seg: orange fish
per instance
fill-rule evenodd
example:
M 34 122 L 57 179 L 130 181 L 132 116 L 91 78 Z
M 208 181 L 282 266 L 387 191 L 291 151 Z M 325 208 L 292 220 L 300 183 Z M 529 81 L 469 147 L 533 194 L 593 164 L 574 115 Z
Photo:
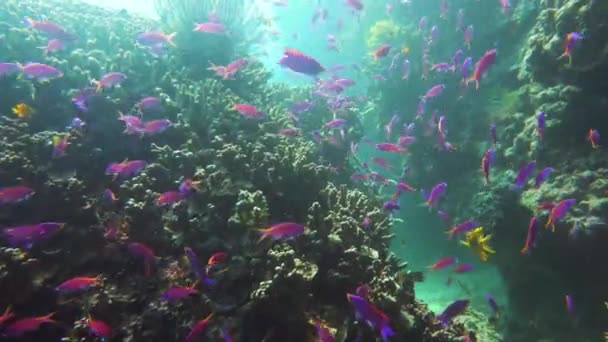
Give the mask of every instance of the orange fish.
M 17 116 L 17 117 L 25 119 L 29 119 L 34 112 L 35 114 L 35 110 L 31 107 L 24 103 L 20 103 L 16 105 L 12 108 L 13 113 Z

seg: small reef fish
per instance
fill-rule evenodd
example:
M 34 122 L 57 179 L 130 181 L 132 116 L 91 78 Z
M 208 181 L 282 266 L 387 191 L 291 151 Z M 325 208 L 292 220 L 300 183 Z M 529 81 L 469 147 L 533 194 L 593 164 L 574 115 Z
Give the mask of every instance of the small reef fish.
M 156 201 L 156 205 L 161 206 L 173 204 L 180 202 L 186 197 L 182 192 L 173 190 L 172 191 L 168 191 L 160 194 L 157 198 Z
M 429 207 L 429 208 L 433 208 L 437 203 L 444 193 L 447 188 L 447 183 L 443 182 L 435 185 L 431 190 L 430 194 L 425 199 L 425 205 Z
M 364 7 L 362 2 L 359 0 L 345 0 L 345 4 L 350 8 L 357 11 L 362 11 Z
M 69 141 L 70 135 L 68 134 L 64 134 L 66 135 L 56 135 L 52 137 L 51 143 L 53 147 L 52 154 L 52 158 L 55 159 L 63 157 L 66 155 L 66 150 L 69 145 Z
M 112 329 L 106 322 L 99 320 L 94 319 L 89 315 L 86 320 L 86 323 L 89 329 L 89 333 L 93 336 L 104 338 L 110 338 L 112 334 Z
M 462 300 L 457 300 L 447 306 L 443 311 L 437 318 L 442 324 L 444 327 L 448 327 L 452 320 L 459 315 L 463 313 L 468 307 L 471 301 L 467 299 Z
M 385 158 L 379 157 L 372 157 L 371 160 L 373 162 L 377 165 L 385 169 L 391 169 L 391 167 L 387 160 Z
M 88 103 L 89 99 L 93 97 L 97 93 L 95 92 L 96 88 L 94 87 L 86 87 L 76 91 L 73 95 L 71 100 L 78 110 L 82 112 L 88 112 Z
M 487 186 L 490 182 L 490 172 L 491 166 L 493 162 L 494 157 L 494 152 L 492 148 L 489 148 L 485 153 L 482 158 L 482 162 L 481 164 L 482 168 L 482 172 L 484 176 L 485 183 Z
M 422 99 L 426 100 L 430 98 L 436 97 L 440 95 L 446 87 L 445 84 L 437 84 L 429 89 L 422 97 Z
M 161 300 L 170 302 L 174 301 L 181 300 L 190 296 L 198 294 L 198 292 L 195 288 L 196 283 L 192 285 L 187 287 L 177 286 L 171 287 L 166 290 L 161 296 Z
M 216 252 L 210 256 L 207 263 L 207 267 L 211 267 L 219 264 L 224 262 L 228 256 L 226 253 L 220 252 Z
M 355 294 L 367 300 L 369 300 L 371 290 L 368 284 L 361 284 L 363 285 L 359 285 L 355 290 Z
M 532 248 L 534 245 L 535 240 L 537 232 L 538 224 L 538 220 L 536 216 L 533 216 L 530 220 L 528 227 L 527 235 L 524 246 L 521 250 L 521 253 L 524 254 L 528 253 Z
M 65 293 L 72 293 L 84 291 L 102 284 L 102 279 L 101 275 L 96 277 L 75 277 L 68 280 L 59 285 L 55 288 L 58 292 Z
M 489 69 L 495 62 L 496 58 L 496 49 L 491 49 L 493 50 L 486 51 L 484 54 L 475 65 L 474 69 L 473 74 L 468 80 L 467 78 L 466 84 L 474 81 L 476 84 L 476 89 L 479 89 L 479 82 L 481 78 Z
M 405 147 L 416 141 L 416 138 L 412 136 L 400 136 L 398 140 L 398 144 L 403 147 Z
M 65 47 L 64 46 L 63 42 L 59 39 L 53 39 L 49 40 L 46 46 L 41 46 L 37 48 L 44 50 L 43 51 L 44 55 L 47 55 L 61 50 Z
M 564 51 L 560 57 L 560 58 L 567 57 L 568 57 L 569 61 L 568 64 L 569 66 L 572 62 L 572 51 L 577 47 L 580 40 L 584 38 L 583 35 L 578 32 L 571 32 L 566 35 L 566 36 L 564 40 Z
M 196 191 L 199 191 L 200 181 L 193 181 L 192 179 L 186 178 L 181 182 L 180 183 L 178 189 L 179 192 L 185 195 L 189 195 Z
M 118 199 L 117 197 L 111 189 L 105 188 L 102 195 L 102 198 L 105 202 L 112 203 L 116 202 Z
M 142 243 L 136 242 L 131 242 L 127 247 L 130 254 L 134 256 L 143 260 L 144 268 L 144 274 L 146 277 L 150 276 L 153 268 L 154 268 L 156 261 L 156 257 L 152 249 L 148 246 Z
M 12 186 L 0 188 L 0 205 L 20 202 L 28 199 L 36 193 L 32 188 L 26 186 L 18 185 L 16 186 Z
M 554 233 L 555 229 L 555 224 L 562 218 L 563 218 L 570 208 L 576 203 L 576 199 L 567 199 L 561 201 L 555 205 L 552 209 L 549 217 L 547 222 L 545 226 L 547 229 L 550 225 Z
M 93 80 L 92 82 L 96 87 L 96 91 L 97 93 L 104 89 L 120 86 L 127 78 L 125 74 L 118 72 L 111 72 L 104 75 L 98 80 Z
M 291 48 L 286 48 L 283 55 L 280 59 L 277 64 L 287 68 L 295 72 L 301 73 L 312 76 L 315 76 L 325 71 L 325 68 L 317 61 L 313 58 L 303 53 L 298 50 Z
M 386 211 L 390 212 L 401 209 L 400 208 L 400 205 L 394 200 L 388 200 L 390 201 L 386 201 L 383 205 L 383 210 Z
M 147 46 L 154 46 L 163 45 L 168 44 L 166 45 L 176 46 L 173 40 L 178 32 L 175 32 L 170 34 L 166 34 L 161 31 L 155 30 L 153 31 L 148 31 L 141 33 L 136 36 L 136 40 L 140 43 Z
M 264 229 L 258 229 L 258 231 L 261 236 L 260 241 L 266 238 L 270 238 L 274 240 L 289 239 L 297 236 L 303 233 L 305 229 L 303 225 L 295 223 L 289 222 L 283 222 L 271 226 L 271 227 Z
M 64 227 L 66 223 L 46 222 L 36 224 L 4 228 L 2 232 L 5 237 L 12 246 L 19 246 L 27 248 L 30 248 L 33 243 L 46 239 Z
M 461 241 L 462 244 L 472 249 L 480 258 L 484 262 L 486 262 L 490 254 L 494 254 L 496 252 L 490 247 L 489 243 L 492 235 L 485 235 L 483 227 L 478 227 L 471 231 L 466 233 L 466 237 L 465 241 Z
M 204 282 L 206 278 L 206 274 L 198 258 L 198 257 L 193 250 L 189 247 L 184 247 L 184 252 L 189 263 L 190 269 L 191 272 L 196 275 L 198 281 Z
M 572 315 L 574 312 L 574 304 L 572 295 L 568 294 L 566 294 L 565 297 L 565 303 L 568 314 Z
M 21 72 L 21 67 L 19 63 L 0 63 L 0 77 L 7 76 Z
M 134 160 L 130 161 L 126 161 L 119 163 L 112 163 L 108 165 L 105 171 L 106 175 L 112 175 L 115 177 L 128 177 L 139 173 L 147 166 L 147 162 L 142 160 Z
M 325 129 L 326 128 L 333 129 L 340 128 L 346 125 L 347 124 L 347 120 L 339 118 L 334 118 L 336 119 L 333 119 L 324 124 Z
M 404 182 L 400 181 L 395 186 L 395 192 L 392 199 L 395 200 L 403 193 L 406 192 L 413 192 L 417 190 L 410 185 Z
M 143 113 L 145 112 L 154 110 L 159 108 L 161 104 L 161 100 L 155 97 L 143 97 L 135 106 L 139 112 Z
M 382 311 L 371 303 L 366 299 L 353 294 L 347 294 L 347 298 L 353 307 L 355 313 L 356 319 L 366 322 L 369 326 L 379 332 L 383 341 L 387 342 L 389 336 L 393 336 L 394 332 L 389 325 L 390 321 L 389 317 Z
M 426 267 L 433 271 L 438 270 L 444 268 L 453 264 L 457 261 L 455 257 L 443 257 L 430 266 Z
M 326 325 L 322 322 L 318 320 L 310 320 L 309 323 L 314 327 L 317 339 L 318 342 L 336 342 L 335 338 L 331 333 L 328 326 Z
M 258 110 L 254 105 L 248 104 L 242 103 L 244 104 L 234 104 L 233 108 L 232 109 L 233 111 L 237 111 L 244 116 L 248 118 L 256 118 L 263 117 L 264 113 Z
M 374 61 L 376 61 L 382 58 L 387 56 L 390 51 L 391 47 L 391 46 L 387 44 L 383 44 L 374 50 L 371 54 L 373 57 Z
M 289 111 L 294 114 L 301 114 L 306 112 L 313 108 L 315 106 L 314 102 L 308 101 L 303 101 L 299 102 L 295 102 L 289 107 Z
M 497 128 L 496 124 L 492 123 L 490 127 L 490 135 L 493 146 L 496 146 L 497 142 Z
M 498 318 L 500 311 L 499 305 L 497 303 L 491 294 L 486 294 L 486 299 L 492 313 L 492 317 L 497 318 Z
M 213 316 L 213 312 L 205 318 L 200 320 L 193 325 L 189 333 L 186 337 L 186 342 L 192 342 L 197 341 L 200 337 L 205 332 L 210 321 Z
M 58 24 L 53 22 L 47 21 L 38 21 L 33 19 L 29 17 L 24 17 L 23 21 L 26 27 L 46 34 L 49 38 L 54 39 L 58 39 L 64 41 L 72 41 L 77 39 L 77 36 L 69 32 L 64 28 Z
M 52 317 L 55 313 L 54 312 L 47 315 L 41 316 L 21 318 L 9 324 L 6 328 L 2 329 L 2 333 L 7 336 L 11 336 L 16 337 L 23 335 L 25 333 L 37 330 L 39 329 L 40 325 L 47 323 L 57 323 L 57 321 L 53 320 Z
M 142 133 L 145 134 L 150 135 L 154 135 L 159 134 L 165 131 L 172 126 L 172 122 L 170 120 L 166 119 L 157 119 L 159 120 L 155 120 L 149 121 L 144 123 L 142 130 Z
M 450 64 L 445 62 L 440 62 L 442 63 L 433 64 L 431 67 L 430 71 L 446 72 L 451 69 L 451 65 Z
M 66 128 L 71 129 L 78 131 L 82 130 L 86 125 L 86 122 L 85 122 L 81 119 L 78 117 L 74 117 Z
M 536 161 L 530 161 L 521 167 L 518 173 L 514 182 L 513 187 L 516 190 L 521 190 L 526 183 L 526 182 L 528 178 L 532 173 L 536 165 Z
M 125 129 L 123 133 L 131 135 L 133 134 L 137 134 L 141 135 L 143 132 L 144 123 L 139 116 L 131 115 L 124 115 L 123 113 L 119 112 L 118 120 L 125 122 Z
M 544 112 L 540 112 L 537 116 L 536 118 L 537 120 L 537 134 L 541 140 L 544 139 L 544 134 L 546 126 L 545 118 L 545 114 Z
M 461 73 L 462 77 L 462 82 L 465 83 L 467 82 L 465 81 L 469 78 L 470 68 L 472 64 L 472 59 L 471 57 L 467 57 L 463 62 L 460 68 Z
M 474 267 L 472 264 L 458 264 L 460 265 L 456 265 L 454 269 L 454 272 L 459 273 L 463 273 L 471 271 L 475 268 Z
M 19 64 L 20 70 L 27 78 L 36 79 L 41 82 L 44 82 L 52 79 L 59 78 L 63 77 L 63 73 L 56 68 L 49 65 L 44 64 L 40 63 L 28 63 L 24 65 Z
M 455 235 L 465 233 L 470 231 L 477 227 L 477 225 L 475 221 L 471 219 L 468 220 L 463 222 L 459 224 L 455 225 L 449 230 L 446 232 L 448 235 L 450 239 Z
M 222 23 L 216 22 L 205 22 L 203 23 L 197 23 L 195 24 L 195 28 L 192 30 L 195 32 L 202 32 L 216 34 L 223 34 L 225 31 L 225 27 Z
M 292 137 L 296 136 L 300 134 L 300 130 L 296 128 L 284 128 L 279 130 L 278 134 L 284 136 L 288 137 Z
M 539 172 L 536 177 L 534 187 L 537 188 L 544 183 L 549 176 L 554 170 L 554 169 L 550 167 L 546 167 L 540 171 Z
M 29 119 L 34 112 L 35 114 L 35 110 L 31 107 L 24 103 L 19 103 L 12 108 L 12 112 L 18 117 L 24 119 Z
M 592 148 L 596 149 L 600 147 L 600 135 L 597 129 L 590 129 L 587 134 L 587 139 L 591 144 Z
M 379 150 L 379 151 L 397 153 L 403 153 L 408 152 L 408 150 L 400 145 L 395 143 L 379 143 L 374 146 Z

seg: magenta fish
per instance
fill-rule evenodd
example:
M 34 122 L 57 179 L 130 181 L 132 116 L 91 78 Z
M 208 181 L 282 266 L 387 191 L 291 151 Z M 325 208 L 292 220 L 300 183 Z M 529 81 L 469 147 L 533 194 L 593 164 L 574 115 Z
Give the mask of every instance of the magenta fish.
M 261 236 L 260 241 L 268 237 L 274 240 L 287 239 L 300 235 L 304 232 L 305 227 L 300 224 L 289 222 L 284 222 L 273 225 L 268 228 L 264 229 L 257 229 Z
M 351 294 L 347 294 L 347 298 L 353 307 L 356 318 L 368 324 L 372 328 L 380 333 L 383 341 L 388 341 L 389 336 L 393 336 L 394 332 L 390 326 L 390 319 L 386 314 L 363 297 Z
M 184 299 L 190 296 L 198 294 L 198 291 L 194 287 L 194 285 L 186 287 L 180 286 L 169 287 L 162 295 L 161 299 L 165 301 L 170 301 L 170 302 Z
M 36 224 L 4 228 L 2 231 L 5 237 L 11 245 L 30 248 L 32 244 L 38 241 L 46 239 L 64 227 L 66 223 L 46 222 Z
M 550 225 L 553 231 L 555 231 L 555 224 L 565 216 L 565 215 L 574 204 L 576 204 L 576 199 L 567 199 L 561 201 L 555 205 L 552 209 L 549 217 L 547 222 L 545 226 L 547 229 Z
M 62 72 L 54 67 L 45 64 L 39 63 L 28 63 L 24 65 L 19 64 L 21 71 L 26 77 L 39 80 L 41 82 L 50 80 L 51 79 L 60 78 L 64 75 Z
M 166 44 L 167 45 L 175 46 L 173 40 L 177 33 L 175 32 L 170 34 L 166 34 L 161 31 L 155 30 L 153 31 L 148 31 L 138 34 L 136 38 L 137 41 L 142 44 L 150 47 L 161 46 Z
M 102 89 L 106 89 L 119 86 L 128 78 L 125 74 L 118 72 L 111 72 L 104 75 L 98 81 L 94 79 L 93 83 L 96 87 L 96 92 L 100 92 Z
M 34 190 L 30 187 L 18 185 L 19 186 L 15 186 L 5 187 L 0 189 L 0 204 L 7 204 L 20 202 L 26 200 L 35 194 Z
M 447 183 L 444 182 L 436 184 L 432 189 L 431 192 L 426 199 L 425 204 L 431 208 L 435 206 L 444 193 L 447 187 Z
M 154 110 L 158 108 L 161 104 L 161 100 L 155 97 L 145 97 L 140 100 L 136 105 L 136 107 L 140 112 L 144 112 Z
M 375 145 L 378 150 L 385 152 L 399 153 L 403 153 L 407 152 L 407 149 L 398 144 L 394 143 L 379 143 Z
M 24 23 L 27 28 L 30 28 L 43 33 L 47 35 L 50 39 L 58 39 L 64 41 L 72 41 L 77 39 L 77 36 L 69 32 L 61 26 L 53 22 L 47 21 L 38 21 L 28 17 L 24 17 Z
M 3 334 L 9 336 L 20 336 L 25 333 L 37 330 L 41 327 L 39 326 L 46 323 L 58 323 L 51 318 L 55 313 L 54 312 L 44 316 L 34 317 L 28 317 L 19 319 L 14 321 L 1 330 Z
M 0 77 L 7 76 L 17 73 L 21 72 L 21 68 L 20 64 L 16 63 L 0 63 Z
M 145 123 L 143 128 L 142 130 L 144 134 L 153 135 L 161 133 L 165 131 L 170 127 L 171 127 L 172 123 L 170 120 L 166 119 L 161 119 L 157 120 L 153 120 Z
M 528 178 L 532 173 L 536 165 L 536 161 L 530 161 L 520 168 L 513 185 L 514 189 L 519 190 L 524 187 Z
M 108 165 L 105 173 L 108 175 L 112 175 L 115 177 L 128 177 L 137 174 L 143 170 L 147 166 L 147 162 L 142 160 L 132 160 L 130 161 L 126 161 L 119 163 L 113 163 Z
M 474 71 L 472 76 L 468 80 L 467 78 L 466 84 L 474 81 L 476 84 L 476 89 L 479 89 L 479 82 L 481 78 L 489 69 L 495 62 L 496 58 L 496 53 L 497 53 L 496 49 L 491 49 L 493 50 L 486 51 L 480 59 L 475 65 Z
M 187 197 L 181 192 L 172 190 L 173 191 L 168 191 L 160 194 L 157 198 L 156 201 L 156 205 L 162 206 L 165 205 L 174 204 L 180 202 Z
M 449 325 L 453 319 L 464 312 L 468 307 L 471 300 L 465 299 L 463 300 L 458 300 L 454 302 L 449 305 L 444 310 L 437 318 L 442 324 L 445 328 Z
M 422 98 L 426 100 L 427 99 L 439 96 L 442 93 L 446 86 L 443 84 L 438 84 L 429 89 L 422 97 Z
M 347 124 L 347 121 L 344 119 L 338 118 L 330 120 L 326 123 L 325 123 L 324 127 L 332 129 L 339 128 L 340 128 Z
M 477 227 L 477 223 L 473 220 L 471 219 L 466 221 L 459 224 L 453 226 L 450 230 L 446 232 L 449 236 L 451 238 L 455 235 L 464 233 L 468 232 Z
M 222 23 L 216 22 L 207 22 L 203 23 L 196 23 L 194 28 L 193 31 L 198 32 L 202 32 L 216 34 L 221 34 L 225 32 L 225 27 Z
M 315 76 L 325 71 L 325 70 L 321 64 L 313 58 L 309 56 L 304 54 L 298 50 L 290 48 L 286 48 L 283 55 L 280 59 L 277 64 L 290 69 L 296 72 L 301 73 L 312 76 Z
M 156 262 L 156 257 L 152 249 L 146 245 L 142 243 L 136 242 L 131 242 L 127 247 L 130 254 L 143 260 L 144 266 L 144 274 L 146 277 L 150 276 Z
M 38 48 L 42 49 L 44 54 L 47 55 L 50 53 L 56 52 L 62 50 L 64 47 L 63 42 L 59 39 L 53 39 L 49 40 L 46 46 L 41 46 Z
M 459 264 L 455 266 L 454 271 L 454 272 L 459 273 L 465 273 L 473 270 L 474 268 L 475 267 L 471 264 Z

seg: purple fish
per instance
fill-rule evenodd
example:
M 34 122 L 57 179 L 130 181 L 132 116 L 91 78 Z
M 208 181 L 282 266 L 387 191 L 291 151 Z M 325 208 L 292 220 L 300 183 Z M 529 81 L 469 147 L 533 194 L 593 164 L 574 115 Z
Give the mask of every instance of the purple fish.
M 520 190 L 525 184 L 528 178 L 532 173 L 536 165 L 536 161 L 531 161 L 522 167 L 521 167 L 515 180 L 513 186 L 516 190 Z
M 23 21 L 26 27 L 46 34 L 49 38 L 53 39 L 53 38 L 62 40 L 63 41 L 72 41 L 78 38 L 75 34 L 70 33 L 58 24 L 48 21 L 38 21 L 28 17 L 25 17 Z
M 75 92 L 72 98 L 72 103 L 76 106 L 79 111 L 84 112 L 88 111 L 88 100 L 96 94 L 95 90 L 97 89 L 94 87 L 86 87 L 81 89 L 80 89 Z
M 426 200 L 425 205 L 429 206 L 431 208 L 435 206 L 440 198 L 444 193 L 447 187 L 447 183 L 444 182 L 436 184 L 432 189 L 431 192 Z
M 4 228 L 2 232 L 12 246 L 18 246 L 28 248 L 30 248 L 33 243 L 47 238 L 65 226 L 65 223 L 47 222 L 37 224 Z
M 165 119 L 160 119 L 158 120 L 153 120 L 145 123 L 142 130 L 144 134 L 152 135 L 161 133 L 168 129 L 172 124 L 171 120 Z
M 104 75 L 97 81 L 92 81 L 96 86 L 96 92 L 100 92 L 101 90 L 118 86 L 125 81 L 128 77 L 124 74 L 119 72 L 111 72 Z
M 284 54 L 279 60 L 278 64 L 282 66 L 290 69 L 295 72 L 302 73 L 308 75 L 315 76 L 325 71 L 321 64 L 313 58 L 304 54 L 296 49 L 287 48 L 284 50 Z
M 126 177 L 134 175 L 140 172 L 147 166 L 147 162 L 142 160 L 134 160 L 130 161 L 125 161 L 121 163 L 113 163 L 108 165 L 106 169 L 106 175 L 112 175 L 115 177 Z
M 538 224 L 538 220 L 536 216 L 533 216 L 530 220 L 528 227 L 528 229 L 526 239 L 524 246 L 521 250 L 521 253 L 524 254 L 528 253 L 534 245 L 535 240 L 537 232 Z
M 537 188 L 543 183 L 554 170 L 554 169 L 550 167 L 547 167 L 543 169 L 536 175 L 534 187 Z
M 463 222 L 459 224 L 453 226 L 450 230 L 446 232 L 449 236 L 451 239 L 454 235 L 468 232 L 477 227 L 477 223 L 474 220 L 470 219 L 468 220 Z
M 188 287 L 176 286 L 168 288 L 161 296 L 162 300 L 171 302 L 174 301 L 181 300 L 188 297 L 199 293 L 195 288 L 194 290 L 194 285 Z
M 460 68 L 463 79 L 463 82 L 467 82 L 466 81 L 469 77 L 469 75 L 472 63 L 472 59 L 471 57 L 467 57 L 463 62 L 463 63 Z
M 544 112 L 540 112 L 537 116 L 537 134 L 541 140 L 544 138 L 544 134 L 546 126 L 545 119 L 545 114 Z
M 205 269 L 201 264 L 198 257 L 193 250 L 189 247 L 184 247 L 184 251 L 189 263 L 190 270 L 196 277 L 199 281 L 205 284 L 210 285 L 214 285 L 215 281 L 207 277 Z
M 451 64 L 450 69 L 453 71 L 455 71 L 457 67 L 460 63 L 460 61 L 464 53 L 462 50 L 463 49 L 460 49 L 456 51 L 451 60 Z
M 137 35 L 136 40 L 140 43 L 144 45 L 152 47 L 153 46 L 161 46 L 166 44 L 168 45 L 175 46 L 173 39 L 176 35 L 176 33 L 169 34 L 167 35 L 160 31 L 154 30 L 156 31 L 148 31 L 141 33 Z
M 565 215 L 572 205 L 576 204 L 576 199 L 567 199 L 561 201 L 556 205 L 552 209 L 548 220 L 545 227 L 547 228 L 550 226 L 552 227 L 552 231 L 555 231 L 555 224 Z
M 297 102 L 292 104 L 289 108 L 289 111 L 294 114 L 300 114 L 308 111 L 314 107 L 314 102 L 308 101 L 300 101 L 302 102 Z
M 400 208 L 399 204 L 395 201 L 393 200 L 388 200 L 390 201 L 386 201 L 383 205 L 383 210 L 386 211 L 393 212 L 391 211 L 399 210 Z
M 36 79 L 40 81 L 45 81 L 56 78 L 60 78 L 64 75 L 60 70 L 48 65 L 40 63 L 28 63 L 24 65 L 20 65 L 21 70 L 24 75 L 29 78 Z
M 417 107 L 416 116 L 417 120 L 418 118 L 422 118 L 424 116 L 426 103 L 426 99 L 427 98 L 423 97 L 419 100 Z
M 486 294 L 486 299 L 491 310 L 493 318 L 494 317 L 498 317 L 499 313 L 499 307 L 495 300 L 491 294 Z
M 429 89 L 422 97 L 422 98 L 426 100 L 427 99 L 439 96 L 442 93 L 446 86 L 444 85 L 446 84 L 438 84 Z
M 144 112 L 156 109 L 160 106 L 161 102 L 159 98 L 153 97 L 145 97 L 140 100 L 136 105 L 137 109 L 141 112 Z
M 464 312 L 467 308 L 469 306 L 470 300 L 466 299 L 458 300 L 454 302 L 447 306 L 441 314 L 437 317 L 444 327 L 447 327 L 453 319 Z
M 31 197 L 35 193 L 33 189 L 29 187 L 25 186 L 18 185 L 16 186 L 12 186 L 0 188 L 0 205 L 20 202 L 26 200 Z
M 144 124 L 139 116 L 131 115 L 124 115 L 119 112 L 118 120 L 125 122 L 125 129 L 122 133 L 131 134 L 143 134 Z
M 348 301 L 350 302 L 354 309 L 356 318 L 362 321 L 367 322 L 371 327 L 379 332 L 384 342 L 388 341 L 388 337 L 394 335 L 394 331 L 389 327 L 390 320 L 388 316 L 378 308 L 362 297 L 352 294 L 347 294 Z
M 471 264 L 459 264 L 454 268 L 454 272 L 459 273 L 465 273 L 473 270 L 474 268 L 475 267 Z
M 17 63 L 0 63 L 0 77 L 7 76 L 17 73 L 21 72 L 21 66 Z
M 574 312 L 574 306 L 573 299 L 572 295 L 568 294 L 565 295 L 565 300 L 566 308 L 569 314 L 572 315 Z
M 330 120 L 331 121 L 326 122 L 324 126 L 331 129 L 343 127 L 347 122 L 345 119 L 338 118 Z
M 142 259 L 144 266 L 144 275 L 147 277 L 151 275 L 152 269 L 156 262 L 156 257 L 152 249 L 148 246 L 142 243 L 137 242 L 133 242 L 128 244 L 127 248 L 130 254 L 138 258 Z
M 284 222 L 273 225 L 268 228 L 258 230 L 260 235 L 260 240 L 264 239 L 268 237 L 274 240 L 288 239 L 300 235 L 304 232 L 305 228 L 303 225 L 295 223 L 289 222 Z

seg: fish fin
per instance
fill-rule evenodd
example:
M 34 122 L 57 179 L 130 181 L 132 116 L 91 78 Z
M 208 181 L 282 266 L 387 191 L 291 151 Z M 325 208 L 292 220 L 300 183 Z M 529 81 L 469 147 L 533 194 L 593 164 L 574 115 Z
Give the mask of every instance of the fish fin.
M 175 47 L 176 47 L 176 45 L 173 41 L 173 40 L 177 34 L 177 32 L 173 32 L 167 36 L 167 43 L 172 46 Z

